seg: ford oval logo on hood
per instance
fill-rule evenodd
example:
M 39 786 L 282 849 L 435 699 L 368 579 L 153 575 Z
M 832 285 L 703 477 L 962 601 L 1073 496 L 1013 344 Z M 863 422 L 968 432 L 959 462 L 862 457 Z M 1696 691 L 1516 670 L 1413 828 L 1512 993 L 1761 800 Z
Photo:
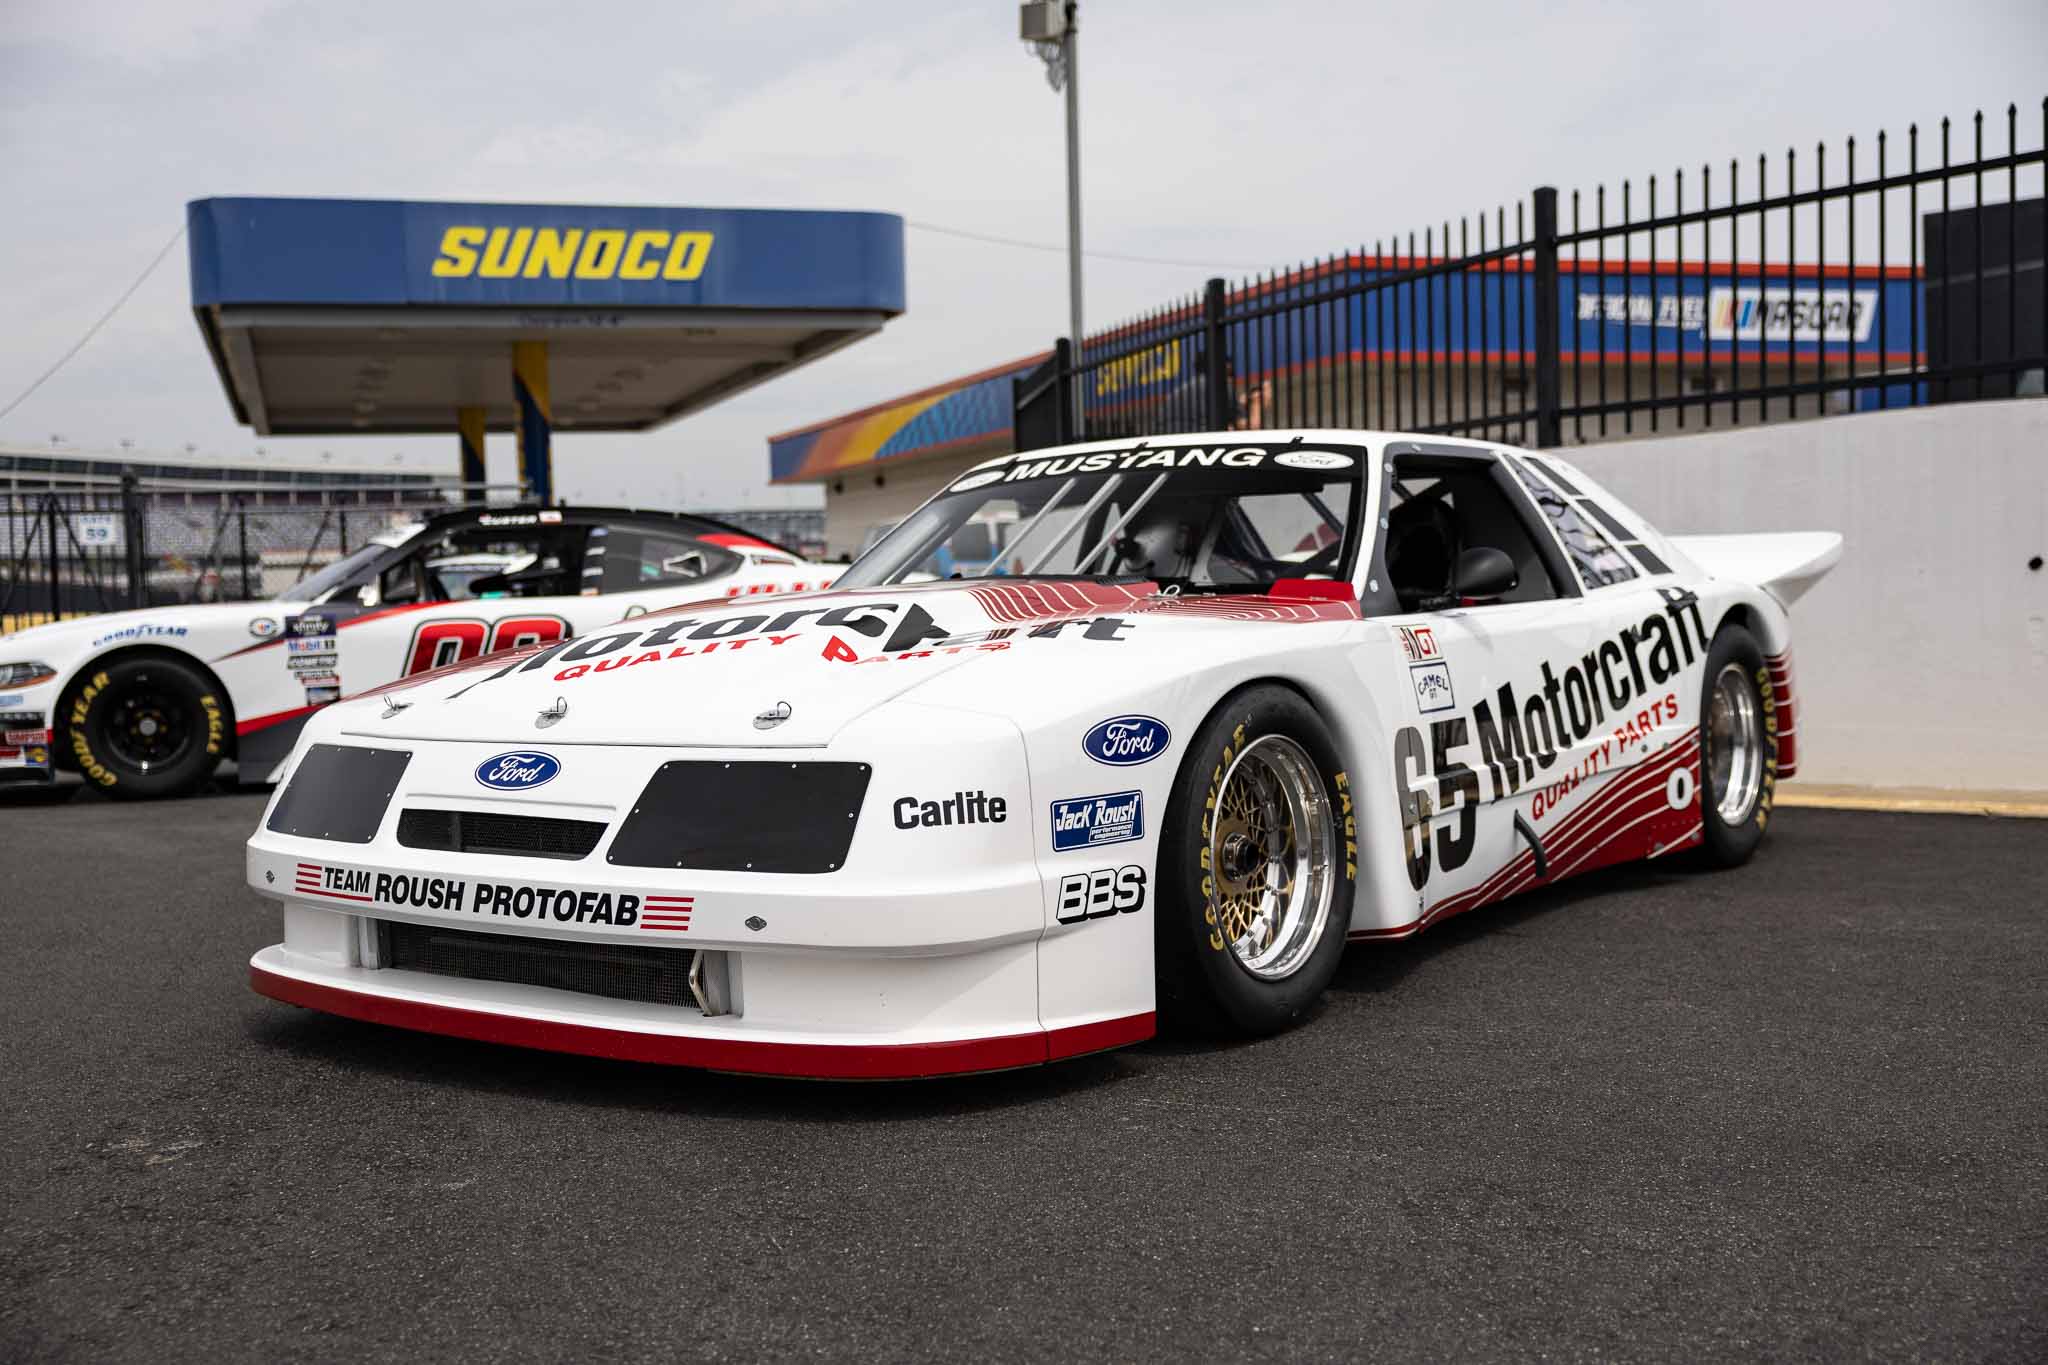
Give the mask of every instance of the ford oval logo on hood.
M 493 756 L 479 765 L 475 771 L 476 780 L 484 786 L 498 790 L 519 791 L 535 788 L 553 779 L 561 770 L 561 762 L 549 754 L 533 751 L 514 751 Z
M 1083 742 L 1084 750 L 1093 761 L 1114 766 L 1128 766 L 1145 763 L 1165 752 L 1170 743 L 1170 731 L 1165 724 L 1154 718 L 1141 715 L 1125 715 L 1103 721 L 1088 731 Z

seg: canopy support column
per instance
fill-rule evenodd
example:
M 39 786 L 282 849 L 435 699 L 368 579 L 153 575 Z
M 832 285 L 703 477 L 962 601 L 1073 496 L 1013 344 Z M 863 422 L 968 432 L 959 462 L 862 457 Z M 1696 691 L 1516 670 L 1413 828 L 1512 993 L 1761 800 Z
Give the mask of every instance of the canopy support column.
M 466 491 L 468 497 L 479 500 L 484 496 L 481 487 L 486 481 L 485 448 L 487 426 L 486 409 L 480 406 L 463 406 L 458 409 L 458 429 L 460 437 L 460 477 L 463 484 L 480 486 Z
M 513 384 L 517 408 L 517 435 L 519 470 L 523 497 L 545 504 L 553 503 L 551 447 L 551 407 L 549 395 L 547 342 L 543 341 L 517 341 L 513 343 Z

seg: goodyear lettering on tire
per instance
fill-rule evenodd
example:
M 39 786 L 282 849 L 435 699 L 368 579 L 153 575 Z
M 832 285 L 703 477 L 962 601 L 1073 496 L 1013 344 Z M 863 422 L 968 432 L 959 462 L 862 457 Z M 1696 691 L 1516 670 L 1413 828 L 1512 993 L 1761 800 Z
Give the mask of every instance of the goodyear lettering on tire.
M 86 737 L 85 726 L 92 704 L 109 683 L 109 673 L 100 670 L 91 678 L 74 701 L 69 721 L 70 743 L 81 773 L 88 779 L 104 787 L 111 787 L 118 783 L 118 775 L 97 760 Z
M 1756 815 L 1757 828 L 1761 832 L 1766 828 L 1772 808 L 1779 764 L 1779 739 L 1778 708 L 1773 684 L 1767 667 L 1760 667 L 1755 675 L 1763 710 L 1764 763 Z
M 1347 881 L 1355 882 L 1357 866 L 1356 820 L 1347 772 L 1339 771 L 1333 777 L 1333 787 L 1337 793 L 1345 843 L 1345 864 Z
M 1225 744 L 1213 769 L 1203 808 L 1199 860 L 1203 893 L 1205 902 L 1204 921 L 1209 929 L 1209 945 L 1213 951 L 1221 952 L 1226 950 L 1215 906 L 1215 889 L 1211 852 L 1214 830 L 1214 819 L 1225 774 L 1243 748 L 1248 721 L 1242 721 L 1234 726 L 1230 740 Z

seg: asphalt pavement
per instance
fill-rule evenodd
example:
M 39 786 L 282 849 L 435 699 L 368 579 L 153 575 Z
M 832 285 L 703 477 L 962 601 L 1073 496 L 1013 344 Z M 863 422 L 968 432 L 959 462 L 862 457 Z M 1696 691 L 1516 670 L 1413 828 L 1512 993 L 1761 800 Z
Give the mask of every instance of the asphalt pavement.
M 1750 867 L 1712 875 L 1668 865 L 1614 870 L 1444 924 L 1414 942 L 1352 948 L 1320 1017 L 1286 1036 L 1234 1047 L 1168 1041 L 1037 1071 L 937 1083 L 841 1085 L 764 1081 L 529 1053 L 399 1032 L 291 1009 L 248 992 L 245 959 L 278 936 L 277 913 L 242 887 L 241 845 L 262 798 L 240 792 L 146 807 L 0 794 L 0 1101 L 0 1360 L 546 1359 L 1460 1359 L 2048 1358 L 2048 822 L 1783 810 Z

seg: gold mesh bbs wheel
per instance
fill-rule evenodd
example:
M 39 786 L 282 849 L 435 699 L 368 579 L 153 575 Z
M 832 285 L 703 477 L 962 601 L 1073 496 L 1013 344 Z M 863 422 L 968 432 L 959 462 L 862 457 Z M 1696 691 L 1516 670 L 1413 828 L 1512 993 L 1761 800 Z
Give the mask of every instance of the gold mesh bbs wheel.
M 1210 865 L 1214 870 L 1214 907 L 1220 932 L 1234 958 L 1249 974 L 1264 980 L 1282 980 L 1297 971 L 1319 944 L 1333 901 L 1333 820 L 1323 780 L 1303 747 L 1285 736 L 1267 735 L 1247 746 L 1231 764 L 1220 786 L 1209 846 Z

